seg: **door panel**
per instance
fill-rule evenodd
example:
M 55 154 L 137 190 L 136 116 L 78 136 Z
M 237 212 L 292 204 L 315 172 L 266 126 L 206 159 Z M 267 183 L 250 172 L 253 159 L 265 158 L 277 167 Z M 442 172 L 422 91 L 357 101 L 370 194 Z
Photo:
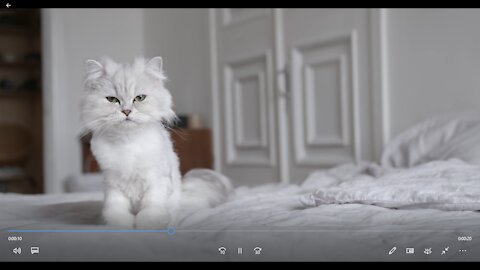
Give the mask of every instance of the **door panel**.
M 371 158 L 371 100 L 369 72 L 369 12 L 364 9 L 282 9 L 284 31 L 284 45 L 287 64 L 290 75 L 289 83 L 290 97 L 288 104 L 289 124 L 288 128 L 290 157 L 289 162 L 290 182 L 302 181 L 314 170 L 327 168 L 340 164 Z
M 269 119 L 268 111 L 272 109 L 267 100 L 268 93 L 271 93 L 271 72 L 270 64 L 271 60 L 268 54 L 254 57 L 244 58 L 235 62 L 230 62 L 225 66 L 224 79 L 225 84 L 223 94 L 224 94 L 225 130 L 225 144 L 227 152 L 227 163 L 231 165 L 251 165 L 255 166 L 260 165 L 273 166 L 275 163 L 273 153 L 274 146 L 268 137 L 273 135 L 273 131 L 268 127 Z
M 237 185 L 255 185 L 270 182 L 277 182 L 279 178 L 276 151 L 276 140 L 273 91 L 274 87 L 273 76 L 273 34 L 272 11 L 268 9 L 221 9 L 214 12 L 216 23 L 218 71 L 218 92 L 220 115 L 219 125 L 221 142 L 221 171 L 231 177 Z

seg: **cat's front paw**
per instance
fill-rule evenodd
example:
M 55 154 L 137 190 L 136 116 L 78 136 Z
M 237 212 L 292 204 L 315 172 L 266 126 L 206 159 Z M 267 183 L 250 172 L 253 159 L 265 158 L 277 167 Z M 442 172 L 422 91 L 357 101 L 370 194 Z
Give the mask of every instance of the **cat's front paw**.
M 103 216 L 105 221 L 109 226 L 117 228 L 128 229 L 133 229 L 135 224 L 135 216 L 130 213 L 123 212 L 117 211 L 110 209 L 105 209 L 103 212 Z
M 171 223 L 172 219 L 170 214 L 166 212 L 155 209 L 150 208 L 148 209 L 144 209 L 139 212 L 136 216 L 136 223 L 135 225 L 137 229 L 166 229 Z

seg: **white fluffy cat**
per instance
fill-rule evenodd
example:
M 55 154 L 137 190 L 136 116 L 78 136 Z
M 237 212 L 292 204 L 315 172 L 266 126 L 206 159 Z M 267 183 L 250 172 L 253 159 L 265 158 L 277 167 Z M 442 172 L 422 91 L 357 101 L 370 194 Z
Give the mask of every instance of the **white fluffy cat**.
M 164 228 L 175 225 L 180 205 L 187 207 L 213 206 L 223 201 L 233 189 L 229 180 L 221 175 L 209 170 L 202 170 L 188 174 L 184 180 L 182 196 L 182 181 L 179 169 L 179 163 L 166 126 L 177 117 L 172 109 L 172 97 L 164 85 L 165 76 L 162 67 L 162 59 L 157 56 L 148 61 L 138 58 L 131 64 L 119 64 L 106 57 L 100 61 L 87 60 L 86 65 L 85 95 L 82 102 L 82 118 L 85 128 L 92 133 L 91 148 L 104 174 L 105 198 L 103 212 L 104 220 L 110 225 L 125 228 Z

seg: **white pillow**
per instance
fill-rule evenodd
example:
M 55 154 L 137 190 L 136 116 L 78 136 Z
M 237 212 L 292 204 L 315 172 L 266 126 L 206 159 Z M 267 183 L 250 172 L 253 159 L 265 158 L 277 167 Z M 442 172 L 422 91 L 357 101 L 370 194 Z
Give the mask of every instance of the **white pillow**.
M 446 160 L 454 158 L 460 159 L 469 163 L 480 165 L 480 111 L 471 111 L 469 112 L 455 113 L 431 118 L 413 126 L 395 137 L 385 148 L 382 154 L 381 163 L 382 167 L 393 168 L 418 166 L 420 164 L 435 160 Z
M 66 192 L 70 193 L 83 192 L 88 192 L 103 191 L 103 177 L 101 173 L 84 173 L 77 175 L 73 175 L 67 178 L 65 185 Z

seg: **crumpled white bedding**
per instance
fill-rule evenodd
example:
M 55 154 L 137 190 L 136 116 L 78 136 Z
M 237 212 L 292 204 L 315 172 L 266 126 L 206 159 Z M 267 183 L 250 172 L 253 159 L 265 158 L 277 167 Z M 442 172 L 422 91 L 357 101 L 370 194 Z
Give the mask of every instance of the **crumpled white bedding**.
M 301 199 L 305 206 L 316 206 L 324 204 L 336 204 L 353 203 L 368 204 L 391 208 L 428 208 L 444 210 L 480 210 L 480 166 L 468 164 L 458 159 L 453 159 L 446 161 L 435 161 L 427 163 L 408 169 L 393 169 L 385 170 L 371 163 L 366 163 L 359 166 L 353 166 L 349 164 L 338 167 L 328 171 L 321 171 L 314 173 L 305 181 L 304 185 L 316 186 L 317 190 Z
M 235 194 L 225 203 L 214 208 L 192 212 L 186 211 L 182 216 L 175 236 L 144 234 L 114 236 L 106 234 L 77 237 L 73 235 L 61 241 L 56 241 L 54 237 L 42 234 L 36 236 L 35 240 L 55 247 L 55 252 L 49 259 L 73 258 L 80 259 L 96 258 L 99 249 L 105 253 L 102 258 L 131 260 L 142 259 L 148 260 L 171 259 L 207 260 L 214 258 L 229 260 L 260 259 L 264 260 L 315 259 L 321 252 L 320 260 L 368 260 L 377 259 L 395 244 L 401 246 L 403 242 L 413 246 L 431 245 L 449 243 L 460 233 L 480 233 L 480 213 L 472 210 L 478 210 L 480 194 L 480 168 L 457 160 L 433 162 L 409 169 L 384 170 L 373 163 L 347 164 L 328 170 L 314 172 L 300 185 L 270 184 L 252 188 L 238 187 Z M 29 195 L 7 194 L 0 195 L 0 229 L 4 232 L 8 229 L 104 229 L 100 216 L 103 195 L 99 192 L 52 195 Z M 266 252 L 261 258 L 230 255 L 216 258 L 220 244 L 229 248 L 262 246 Z M 186 256 L 186 248 L 195 250 L 196 257 Z M 447 256 L 454 258 L 462 255 L 453 252 Z M 72 255 L 72 245 L 81 250 Z M 305 246 L 312 246 L 311 253 L 305 252 Z M 480 245 L 475 245 L 476 250 L 480 252 Z M 467 210 L 463 211 L 447 211 L 443 210 Z M 393 261 L 401 257 L 392 257 Z
M 211 209 L 205 209 L 191 213 L 187 211 L 181 216 L 179 227 L 212 227 L 223 229 L 231 227 L 274 225 L 285 226 L 312 225 L 316 226 L 327 224 L 337 226 L 348 224 L 356 224 L 356 219 L 362 219 L 367 212 L 388 213 L 385 218 L 391 218 L 397 213 L 380 207 L 400 209 L 451 210 L 464 210 L 471 211 L 480 210 L 480 167 L 457 160 L 436 161 L 408 169 L 393 169 L 385 170 L 373 163 L 345 164 L 332 169 L 313 172 L 301 185 L 270 184 L 257 187 L 238 187 L 230 200 L 223 204 Z M 103 194 L 98 192 L 44 195 L 0 194 L 0 229 L 16 228 L 28 225 L 57 226 L 102 226 L 100 215 Z M 360 210 L 340 221 L 335 218 L 336 210 L 356 209 Z M 476 218 L 480 218 L 480 213 L 472 212 Z M 459 215 L 452 213 L 445 213 L 441 215 Z M 407 212 L 415 216 L 415 210 Z
M 416 166 L 432 161 L 439 160 L 459 159 L 472 164 L 480 165 L 480 131 L 480 110 L 459 111 L 447 113 L 430 117 L 414 125 L 402 132 L 398 134 L 387 144 L 383 150 L 380 164 L 384 167 L 399 168 L 404 168 Z

